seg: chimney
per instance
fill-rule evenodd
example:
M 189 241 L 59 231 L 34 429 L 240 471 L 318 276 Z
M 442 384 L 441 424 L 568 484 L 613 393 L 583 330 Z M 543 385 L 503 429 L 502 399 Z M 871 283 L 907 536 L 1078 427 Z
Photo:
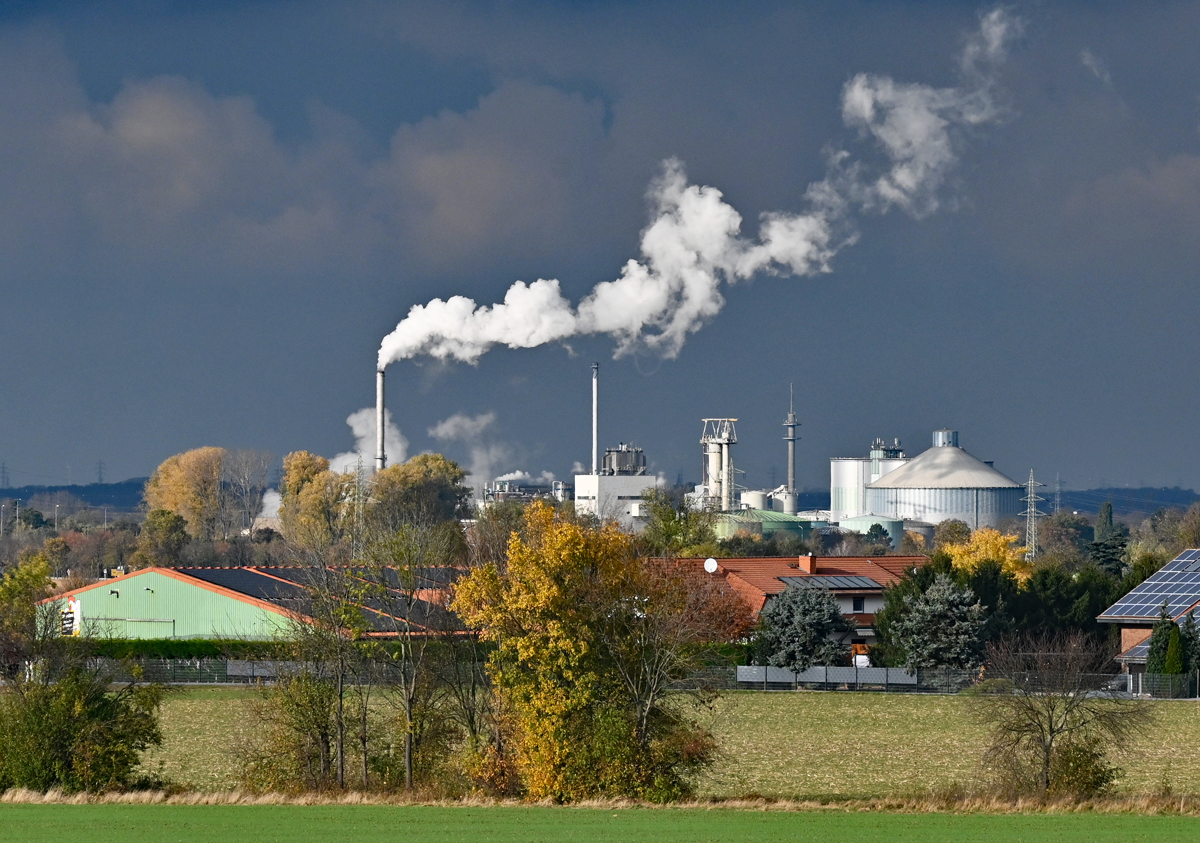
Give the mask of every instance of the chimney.
M 816 574 L 816 557 L 810 554 L 808 555 L 798 557 L 798 566 L 800 570 L 808 574 Z
M 376 472 L 383 470 L 386 465 L 385 440 L 385 375 L 383 369 L 378 369 L 376 383 L 377 388 L 376 411 L 377 445 L 375 463 Z
M 593 364 L 592 373 L 592 475 L 599 475 L 599 450 L 598 427 L 598 380 L 599 362 Z

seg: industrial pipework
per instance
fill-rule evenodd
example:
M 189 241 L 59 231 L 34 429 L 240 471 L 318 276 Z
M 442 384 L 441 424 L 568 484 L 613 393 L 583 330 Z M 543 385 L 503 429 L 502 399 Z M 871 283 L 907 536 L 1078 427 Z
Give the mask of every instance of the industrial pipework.
M 385 376 L 383 368 L 377 370 L 376 384 L 377 388 L 376 409 L 376 449 L 375 468 L 377 472 L 383 470 L 386 466 L 385 439 Z

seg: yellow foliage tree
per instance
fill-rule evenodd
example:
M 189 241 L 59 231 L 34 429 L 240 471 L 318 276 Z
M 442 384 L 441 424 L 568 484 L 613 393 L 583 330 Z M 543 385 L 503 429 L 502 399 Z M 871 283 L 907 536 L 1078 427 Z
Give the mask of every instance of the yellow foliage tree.
M 440 454 L 431 453 L 418 455 L 402 464 L 394 464 L 375 474 L 371 481 L 371 522 L 378 532 L 390 533 L 409 523 L 437 523 L 454 520 L 465 514 L 465 506 L 469 491 L 463 484 L 466 474 L 458 464 Z
M 464 621 L 497 646 L 488 663 L 499 697 L 498 710 L 512 713 L 512 758 L 528 797 L 573 801 L 601 794 L 672 800 L 690 792 L 688 777 L 712 759 L 712 737 L 667 701 L 671 688 L 697 668 L 706 645 L 735 638 L 743 632 L 749 617 L 745 607 L 723 582 L 671 561 L 639 559 L 631 538 L 611 523 L 596 530 L 558 512 L 544 501 L 529 505 L 522 530 L 511 537 L 506 572 L 490 562 L 459 581 L 454 606 Z
M 175 513 L 186 520 L 188 533 L 194 538 L 208 541 L 224 534 L 226 525 L 221 523 L 225 508 L 224 489 L 222 483 L 222 464 L 226 453 L 225 449 L 217 447 L 203 447 L 169 457 L 154 472 L 144 489 L 144 502 L 148 510 L 163 510 Z
M 510 544 L 507 575 L 502 577 L 495 565 L 484 566 L 459 582 L 454 607 L 469 626 L 483 630 L 483 637 L 498 644 L 490 663 L 494 679 L 514 711 L 518 723 L 517 766 L 531 798 L 572 799 L 591 795 L 576 782 L 582 772 L 572 762 L 583 757 L 583 746 L 572 747 L 572 738 L 578 737 L 579 721 L 596 701 L 601 689 L 590 630 L 593 620 L 587 600 L 581 599 L 591 588 L 595 569 L 618 564 L 630 551 L 630 538 L 611 525 L 596 531 L 555 517 L 554 509 L 539 501 L 526 509 L 524 539 L 514 534 Z
M 1005 534 L 993 528 L 986 527 L 975 530 L 966 542 L 946 544 L 941 548 L 948 554 L 955 569 L 974 572 L 984 561 L 994 561 L 999 563 L 1003 570 L 1015 576 L 1020 582 L 1024 582 L 1032 574 L 1033 566 L 1024 558 L 1028 548 L 1016 545 L 1020 538 L 1016 535 Z

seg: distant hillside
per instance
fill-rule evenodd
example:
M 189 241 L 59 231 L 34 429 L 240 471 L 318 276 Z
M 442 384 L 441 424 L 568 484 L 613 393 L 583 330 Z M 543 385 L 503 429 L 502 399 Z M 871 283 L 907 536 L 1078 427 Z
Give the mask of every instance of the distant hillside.
M 1178 508 L 1185 509 L 1200 500 L 1200 495 L 1193 490 L 1176 487 L 1152 487 L 1130 488 L 1121 487 L 1083 490 L 1063 490 L 1062 495 L 1062 508 L 1069 510 L 1075 510 L 1084 513 L 1096 513 L 1104 502 L 1112 502 L 1115 515 L 1138 513 L 1152 513 L 1161 508 Z M 1053 503 L 1053 490 L 1042 489 L 1039 493 L 1048 500 L 1040 507 L 1046 511 Z
M 31 485 L 4 489 L 0 488 L 0 500 L 17 500 L 26 501 L 37 495 L 51 495 L 62 492 L 75 496 L 92 507 L 107 507 L 112 510 L 129 512 L 136 511 L 140 505 L 145 484 L 148 478 L 130 478 L 117 483 L 96 483 L 84 485 L 51 486 Z

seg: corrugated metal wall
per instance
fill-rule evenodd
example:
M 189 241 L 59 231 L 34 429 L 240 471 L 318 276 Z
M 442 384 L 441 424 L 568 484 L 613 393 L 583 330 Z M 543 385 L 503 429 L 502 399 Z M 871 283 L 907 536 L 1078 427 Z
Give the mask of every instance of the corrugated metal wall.
M 97 586 L 76 595 L 81 607 L 83 633 L 97 637 L 146 639 L 165 638 L 229 638 L 261 640 L 277 637 L 287 624 L 285 617 L 268 610 L 154 571 L 100 581 Z M 65 601 L 60 601 L 59 608 L 65 608 Z
M 1024 492 L 1022 488 L 957 488 L 953 489 L 931 488 L 869 488 L 866 492 L 866 507 L 875 514 L 904 519 L 937 523 L 950 519 L 962 520 L 974 529 L 981 527 L 996 527 L 1004 519 L 1018 516 L 1022 509 L 1021 497 Z

